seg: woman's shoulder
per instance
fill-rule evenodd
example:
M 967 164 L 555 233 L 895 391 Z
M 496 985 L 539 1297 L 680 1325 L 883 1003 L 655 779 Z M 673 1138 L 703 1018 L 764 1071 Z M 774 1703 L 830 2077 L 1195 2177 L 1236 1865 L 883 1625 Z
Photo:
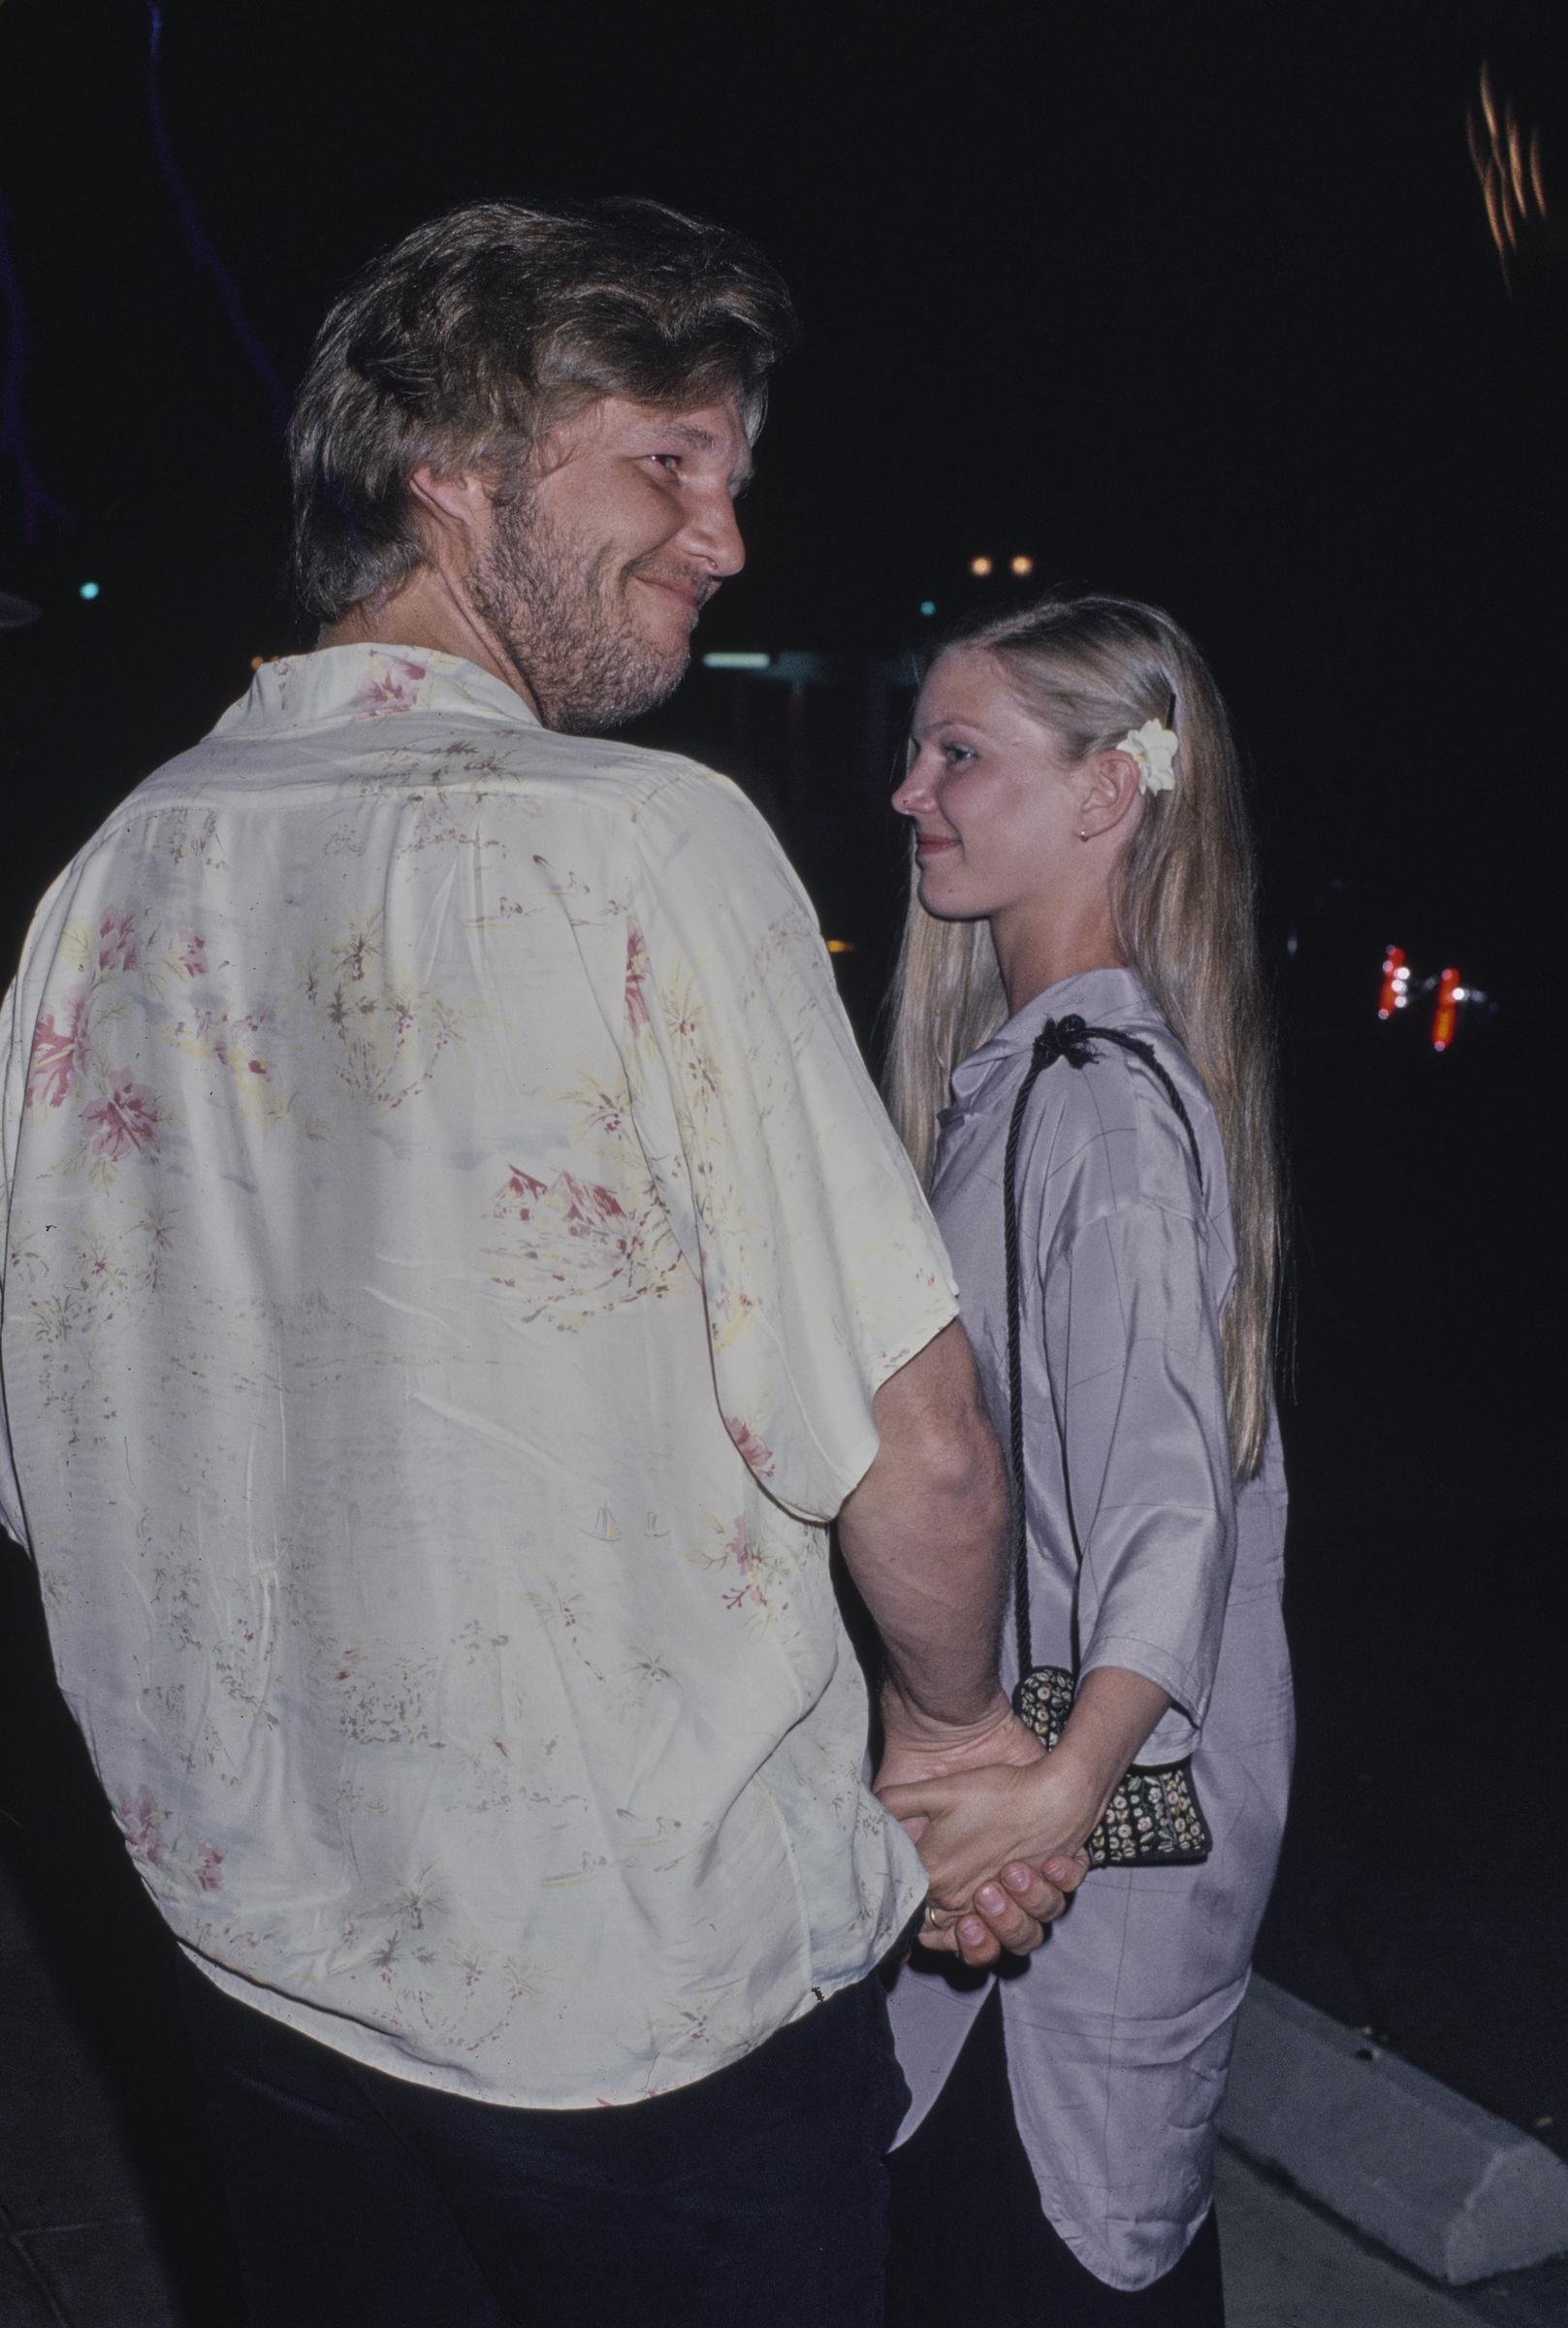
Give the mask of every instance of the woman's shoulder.
M 1193 1064 L 1136 979 L 1125 972 L 1096 1014 L 1071 1013 L 1055 1019 L 1059 1054 L 1042 1077 L 1053 1086 L 1029 1142 L 1019 1144 L 1024 1180 L 1038 1188 L 1044 1211 L 1071 1233 L 1109 1212 L 1145 1207 L 1202 1220 L 1223 1201 L 1223 1156 L 1211 1104 Z

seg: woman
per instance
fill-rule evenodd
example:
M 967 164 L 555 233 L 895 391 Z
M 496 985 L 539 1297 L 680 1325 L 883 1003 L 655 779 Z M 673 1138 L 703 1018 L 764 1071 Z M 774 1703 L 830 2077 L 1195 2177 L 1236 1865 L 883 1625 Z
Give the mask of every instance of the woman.
M 948 1242 L 994 1423 L 1009 1444 L 1003 1178 L 1009 1120 L 1046 1021 L 1059 1031 L 1023 1105 L 1015 1166 L 1027 1565 L 1034 1660 L 1078 1668 L 1079 1694 L 1058 1748 L 1040 1762 L 965 1780 L 882 1788 L 882 1800 L 919 1834 L 938 1910 L 961 1909 L 978 1878 L 1008 1861 L 1057 1859 L 1083 1843 L 1130 1763 L 1169 1764 L 1185 1757 L 1214 1841 L 1203 1864 L 1095 1869 L 1039 1955 L 999 1982 L 910 1968 L 894 1984 L 894 2031 L 914 2100 L 895 2155 L 891 2323 L 1010 2319 L 1210 2328 L 1224 2319 L 1211 2183 L 1216 2114 L 1283 1821 L 1294 1729 L 1280 1602 L 1286 1496 L 1270 1390 L 1279 1223 L 1268 1036 L 1258 957 L 1252 855 L 1226 710 L 1197 648 L 1165 613 L 1129 600 L 1059 596 L 970 628 L 937 658 L 915 706 L 909 771 L 893 805 L 914 824 L 915 880 L 895 998 L 891 1104 Z

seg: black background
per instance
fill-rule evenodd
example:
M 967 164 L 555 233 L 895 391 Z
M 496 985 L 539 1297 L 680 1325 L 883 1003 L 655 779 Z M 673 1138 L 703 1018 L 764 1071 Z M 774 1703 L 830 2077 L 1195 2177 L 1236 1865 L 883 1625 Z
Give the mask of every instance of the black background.
M 0 585 L 42 605 L 40 623 L 0 637 L 0 931 L 10 962 L 42 887 L 127 788 L 242 692 L 251 659 L 297 642 L 279 585 L 285 524 L 274 396 L 224 300 L 228 285 L 279 381 L 294 380 L 328 298 L 368 250 L 448 203 L 480 193 L 647 192 L 750 231 L 793 283 L 808 338 L 780 378 L 745 519 L 752 563 L 705 618 L 700 645 L 901 653 L 920 646 L 920 599 L 958 611 L 976 552 L 1168 602 L 1209 650 L 1250 747 L 1282 1022 L 1298 1235 L 1291 1610 L 1303 1704 L 1296 1821 L 1260 1958 L 1265 1971 L 1553 2143 L 1564 2137 L 1568 2086 L 1549 1959 L 1568 1935 L 1550 1762 L 1561 1750 L 1556 1271 L 1557 1211 L 1548 1153 L 1565 999 L 1556 944 L 1563 715 L 1564 266 L 1554 229 L 1540 233 L 1505 287 L 1463 135 L 1484 57 L 1543 141 L 1551 204 L 1568 203 L 1568 62 L 1558 7 L 1406 4 L 1363 10 L 1125 5 L 840 10 L 833 24 L 769 9 L 600 18 L 459 4 L 406 25 L 386 10 L 164 0 L 158 100 L 177 186 L 160 160 L 144 5 L 9 0 L 0 6 L 0 179 L 15 287 L 7 343 L 21 449 L 53 505 L 27 510 L 14 442 L 0 461 Z M 865 1028 L 889 936 L 899 848 L 851 758 L 828 747 L 780 824 L 825 910 L 855 946 L 848 997 Z M 22 1732 L 0 1794 L 60 1961 L 92 1959 L 60 1831 L 89 1817 L 47 1706 L 18 1563 L 8 1567 Z M 1439 1059 L 1419 1021 L 1375 1024 L 1378 957 L 1392 938 L 1427 973 L 1452 961 L 1491 999 Z M 734 691 L 700 675 L 650 732 L 724 758 Z

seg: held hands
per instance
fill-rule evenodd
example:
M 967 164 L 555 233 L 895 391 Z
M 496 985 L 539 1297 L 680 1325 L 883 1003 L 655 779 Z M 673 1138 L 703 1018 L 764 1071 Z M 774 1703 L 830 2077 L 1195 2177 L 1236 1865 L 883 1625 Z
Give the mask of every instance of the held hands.
M 1021 1955 L 1038 1947 L 1088 1868 L 1080 1847 L 1100 1808 L 1062 1751 L 1050 1757 L 1001 1698 L 979 1720 L 963 1727 L 930 1724 L 890 1693 L 883 1704 L 887 1745 L 875 1784 L 879 1797 L 917 1844 L 931 1877 L 931 1898 L 920 1939 L 924 1946 L 980 1967 L 995 1962 L 1005 1949 Z

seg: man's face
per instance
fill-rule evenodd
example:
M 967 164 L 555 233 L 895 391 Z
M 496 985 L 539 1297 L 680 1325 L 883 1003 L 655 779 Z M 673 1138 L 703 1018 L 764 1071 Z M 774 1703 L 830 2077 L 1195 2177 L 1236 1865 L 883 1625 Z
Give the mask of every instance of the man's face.
M 546 727 L 573 733 L 601 732 L 666 699 L 687 670 L 697 613 L 724 578 L 739 571 L 745 558 L 733 504 L 751 470 L 750 447 L 737 404 L 728 400 L 673 414 L 611 396 L 547 437 L 520 494 L 493 501 L 494 529 L 464 576 L 470 602 L 531 695 Z

